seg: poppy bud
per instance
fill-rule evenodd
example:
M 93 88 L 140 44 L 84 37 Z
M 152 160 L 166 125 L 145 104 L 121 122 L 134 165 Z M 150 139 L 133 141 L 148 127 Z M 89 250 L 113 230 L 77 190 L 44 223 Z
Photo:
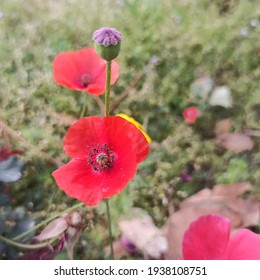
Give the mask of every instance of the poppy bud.
M 113 28 L 108 27 L 104 27 L 95 31 L 92 38 L 94 41 L 94 45 L 97 52 L 101 57 L 107 61 L 111 61 L 117 57 L 120 51 L 121 42 L 122 36 L 120 32 Z

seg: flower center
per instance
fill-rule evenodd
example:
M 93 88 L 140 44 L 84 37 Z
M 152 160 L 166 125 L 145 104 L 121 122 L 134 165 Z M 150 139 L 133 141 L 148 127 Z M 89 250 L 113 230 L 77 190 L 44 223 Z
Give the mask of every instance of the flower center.
M 90 78 L 89 75 L 85 74 L 83 74 L 80 79 L 81 82 L 83 87 L 87 87 L 88 86 L 90 82 Z
M 107 145 L 108 144 L 103 144 L 103 146 L 98 145 L 94 148 L 93 148 L 91 152 L 88 153 L 88 164 L 90 164 L 95 171 L 100 171 L 107 170 L 113 167 L 114 157 L 114 155 L 112 151 Z

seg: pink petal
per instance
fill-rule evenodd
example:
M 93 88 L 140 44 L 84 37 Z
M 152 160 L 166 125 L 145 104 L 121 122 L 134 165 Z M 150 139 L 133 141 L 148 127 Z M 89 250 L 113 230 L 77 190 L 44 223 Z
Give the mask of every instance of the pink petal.
M 105 92 L 106 74 L 106 61 L 100 57 L 97 53 L 94 48 L 86 48 L 75 51 L 68 51 L 60 53 L 56 56 L 53 62 L 53 69 L 54 79 L 57 84 L 68 87 L 69 89 L 81 91 L 85 91 L 91 94 L 99 95 Z M 111 84 L 114 84 L 118 78 L 119 74 L 119 67 L 118 62 L 112 61 L 111 70 Z M 85 85 L 82 80 L 83 75 L 88 77 L 88 83 Z
M 228 219 L 218 215 L 211 214 L 203 216 L 191 223 L 189 228 L 184 234 L 182 245 L 183 255 L 183 259 L 198 260 L 202 260 L 206 259 L 210 260 L 219 259 L 225 259 L 225 253 L 229 237 L 230 231 L 230 222 Z
M 61 217 L 54 220 L 46 226 L 43 230 L 39 235 L 35 237 L 38 241 L 41 241 L 53 238 L 61 234 L 67 229 L 68 225 L 66 219 Z
M 183 113 L 182 113 L 186 123 L 190 124 L 194 124 L 200 113 L 199 109 L 196 107 L 192 106 L 188 108 L 183 111 Z
M 254 233 L 249 230 L 245 229 L 240 229 L 242 230 L 237 231 L 231 238 L 228 244 L 227 249 L 227 259 L 232 260 L 260 260 L 260 235 Z
M 73 227 L 69 227 L 67 232 L 66 247 L 68 255 L 70 259 L 73 259 L 74 248 L 81 235 L 82 231 L 83 230 L 78 230 L 77 228 Z

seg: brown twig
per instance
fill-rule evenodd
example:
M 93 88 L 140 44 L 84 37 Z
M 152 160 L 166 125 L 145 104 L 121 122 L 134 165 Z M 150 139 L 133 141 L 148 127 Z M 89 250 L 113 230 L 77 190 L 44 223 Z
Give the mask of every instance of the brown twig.
M 100 115 L 103 116 L 105 111 L 105 107 L 103 102 L 99 96 L 97 96 L 93 95 L 94 100 L 96 101 L 99 107 Z
M 2 137 L 4 141 L 4 144 L 9 147 L 11 147 L 10 140 L 8 135 L 3 128 L 1 124 L 1 121 L 0 123 L 0 134 Z
M 30 143 L 20 134 L 11 128 L 0 119 L 0 131 L 1 131 L 6 135 L 7 135 L 16 140 L 22 145 L 27 148 L 34 154 L 40 155 L 43 158 L 54 164 L 58 167 L 62 166 L 64 164 L 59 160 L 54 158 L 48 154 L 40 150 Z
M 117 108 L 123 99 L 127 97 L 130 91 L 135 87 L 138 82 L 143 76 L 144 75 L 143 72 L 138 72 L 140 73 L 137 73 L 133 80 L 131 82 L 125 90 L 126 91 L 122 92 L 120 96 L 111 104 L 110 109 L 111 113 L 115 108 Z

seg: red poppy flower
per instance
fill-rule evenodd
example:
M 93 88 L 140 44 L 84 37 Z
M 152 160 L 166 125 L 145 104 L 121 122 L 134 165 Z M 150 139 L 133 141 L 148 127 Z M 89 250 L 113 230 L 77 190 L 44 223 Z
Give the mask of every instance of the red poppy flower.
M 74 51 L 70 51 L 59 53 L 55 58 L 53 62 L 53 70 L 55 82 L 60 85 L 67 87 L 72 90 L 85 91 L 91 94 L 96 95 L 100 95 L 105 92 L 106 72 L 106 61 L 100 57 L 97 53 L 94 48 L 87 48 Z M 111 70 L 111 84 L 114 84 L 118 78 L 119 74 L 119 65 L 114 61 L 112 61 Z
M 254 233 L 246 229 L 240 229 L 230 237 L 230 220 L 214 213 L 210 215 L 206 215 L 201 217 L 192 223 L 189 228 L 184 234 L 182 246 L 183 254 L 184 259 L 189 260 L 231 260 L 260 260 L 260 235 Z
M 196 107 L 192 106 L 188 108 L 183 111 L 183 113 L 182 113 L 186 123 L 189 124 L 194 124 L 200 113 L 199 109 Z
M 82 118 L 70 127 L 64 141 L 64 150 L 72 159 L 69 163 L 56 170 L 53 175 L 58 185 L 66 194 L 79 200 L 90 206 L 95 205 L 104 198 L 108 198 L 122 191 L 129 181 L 134 177 L 137 168 L 137 164 L 145 159 L 149 150 L 148 142 L 140 131 L 132 124 L 122 118 L 117 116 L 100 118 L 96 116 Z

